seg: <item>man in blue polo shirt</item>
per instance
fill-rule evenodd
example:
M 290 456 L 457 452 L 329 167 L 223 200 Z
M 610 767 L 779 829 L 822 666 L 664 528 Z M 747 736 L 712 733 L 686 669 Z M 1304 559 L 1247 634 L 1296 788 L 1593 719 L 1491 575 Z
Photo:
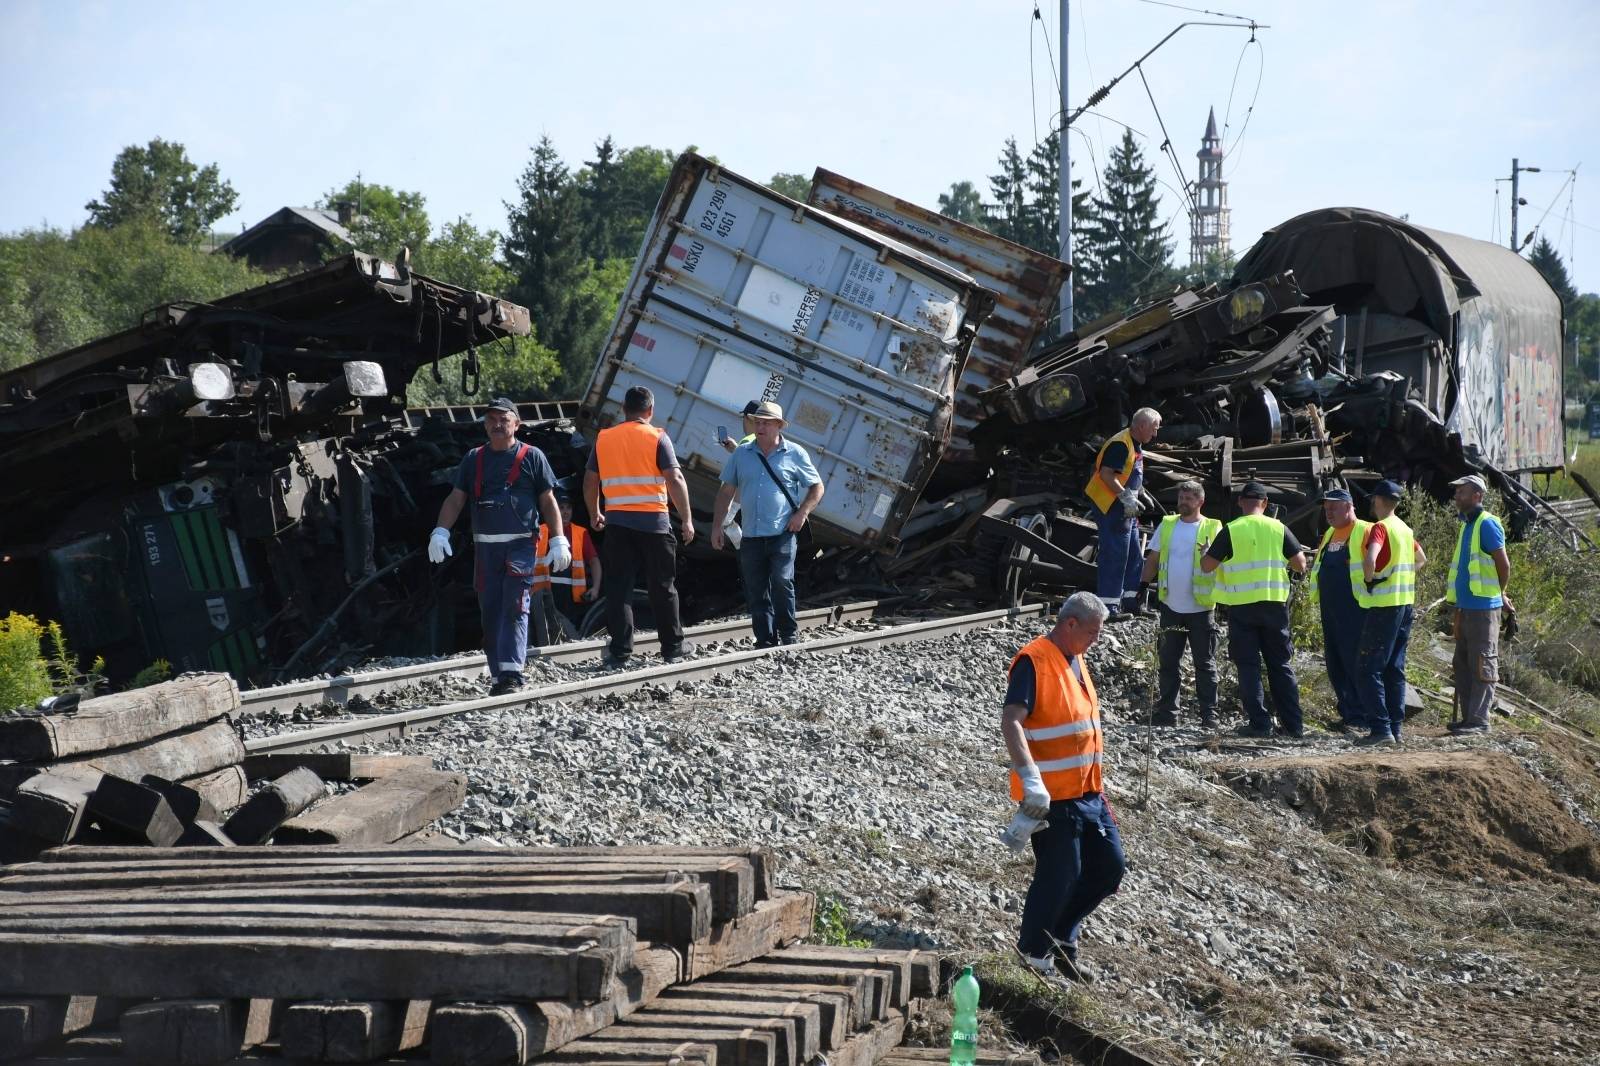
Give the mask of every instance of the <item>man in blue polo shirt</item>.
M 794 570 L 797 535 L 823 497 L 824 486 L 805 448 L 781 436 L 785 422 L 780 405 L 763 401 L 752 415 L 755 439 L 737 446 L 724 465 L 712 523 L 712 547 L 720 551 L 724 542 L 724 519 L 736 494 L 741 508 L 743 537 L 739 547 L 740 564 L 757 647 L 795 643 L 797 630 Z
M 1456 733 L 1486 733 L 1489 729 L 1489 715 L 1495 701 L 1495 685 L 1498 680 L 1498 648 L 1501 609 L 1514 610 L 1504 591 L 1509 582 L 1510 568 L 1503 527 L 1497 518 L 1483 509 L 1487 485 L 1479 475 L 1468 475 L 1454 481 L 1454 501 L 1463 525 L 1452 556 L 1446 590 L 1447 600 L 1454 605 L 1454 683 L 1460 719 L 1449 726 Z

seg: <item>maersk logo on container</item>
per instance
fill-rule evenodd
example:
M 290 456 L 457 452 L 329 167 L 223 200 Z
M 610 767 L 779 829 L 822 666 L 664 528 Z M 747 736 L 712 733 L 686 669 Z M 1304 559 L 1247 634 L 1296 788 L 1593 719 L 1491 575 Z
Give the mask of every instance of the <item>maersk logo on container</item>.
M 700 240 L 694 240 L 686 247 L 680 244 L 673 244 L 669 250 L 669 255 L 673 258 L 681 260 L 681 269 L 686 273 L 694 273 L 698 266 L 706 246 Z
M 812 319 L 820 302 L 822 292 L 815 288 L 809 288 L 802 298 L 800 306 L 791 325 L 792 332 L 799 336 L 804 336 L 807 332 Z

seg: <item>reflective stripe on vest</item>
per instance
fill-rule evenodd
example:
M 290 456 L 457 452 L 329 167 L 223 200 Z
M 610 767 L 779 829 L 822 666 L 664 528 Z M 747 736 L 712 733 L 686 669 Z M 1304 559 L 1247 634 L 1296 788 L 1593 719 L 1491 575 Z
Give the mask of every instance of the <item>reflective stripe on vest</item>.
M 1284 526 L 1277 520 L 1259 514 L 1239 516 L 1227 525 L 1231 546 L 1230 558 L 1222 562 L 1214 572 L 1216 576 L 1214 602 L 1223 605 L 1242 605 L 1261 602 L 1284 602 L 1288 599 L 1289 583 L 1286 562 L 1283 556 Z
M 1131 437 L 1131 428 L 1126 428 L 1108 439 L 1101 447 L 1096 457 L 1089 482 L 1084 492 L 1102 513 L 1107 513 L 1118 497 L 1100 476 L 1101 463 L 1106 452 L 1112 444 L 1120 442 L 1126 446 L 1127 456 L 1118 474 L 1119 480 L 1125 485 L 1139 456 L 1139 446 Z
M 1389 565 L 1376 572 L 1374 587 L 1367 606 L 1386 607 L 1409 605 L 1415 603 L 1415 537 L 1410 527 L 1393 514 L 1375 523 L 1384 527 L 1390 552 Z
M 1024 724 L 1024 737 L 1052 800 L 1073 799 L 1102 791 L 1101 763 L 1103 744 L 1096 692 L 1086 664 L 1080 659 L 1082 681 L 1074 674 L 1064 655 L 1047 636 L 1040 636 L 1021 649 L 1011 662 L 1013 666 L 1025 656 L 1031 660 L 1035 676 L 1035 695 L 1033 707 Z M 1014 771 L 1010 774 L 1012 799 L 1021 801 L 1021 783 Z
M 1196 534 L 1191 586 L 1191 595 L 1200 607 L 1210 610 L 1214 605 L 1214 592 L 1216 573 L 1207 574 L 1202 571 L 1200 564 L 1205 552 L 1222 527 L 1221 520 L 1201 516 Z M 1181 518 L 1170 514 L 1162 519 L 1157 533 L 1158 569 L 1158 596 L 1163 603 L 1169 602 L 1168 547 L 1174 529 Z
M 667 513 L 668 508 L 667 479 L 657 465 L 657 449 L 662 430 L 658 427 L 630 420 L 600 431 L 594 444 L 605 510 Z
M 1468 576 L 1470 594 L 1490 600 L 1501 595 L 1498 576 L 1492 556 L 1481 549 L 1481 526 L 1486 518 L 1491 517 L 1487 511 L 1481 511 L 1476 518 L 1467 523 L 1468 531 L 1465 536 L 1470 552 Z M 1457 584 L 1463 538 L 1458 536 L 1452 555 L 1447 581 L 1447 602 L 1458 603 Z
M 548 527 L 541 526 L 536 551 L 533 587 L 535 592 L 558 585 L 571 587 L 572 600 L 580 603 L 587 587 L 586 564 L 584 557 L 586 530 L 576 525 L 568 527 L 572 560 L 569 570 L 562 572 L 565 576 L 552 575 L 549 565 L 549 540 Z
M 1372 524 L 1356 519 L 1345 543 L 1346 561 L 1353 594 L 1358 606 L 1370 607 L 1370 597 L 1366 589 L 1362 557 L 1364 553 L 1363 543 Z M 1319 574 L 1327 546 L 1331 541 L 1334 530 L 1331 526 L 1324 534 L 1318 547 L 1316 559 L 1308 576 L 1311 604 L 1316 605 L 1320 600 Z

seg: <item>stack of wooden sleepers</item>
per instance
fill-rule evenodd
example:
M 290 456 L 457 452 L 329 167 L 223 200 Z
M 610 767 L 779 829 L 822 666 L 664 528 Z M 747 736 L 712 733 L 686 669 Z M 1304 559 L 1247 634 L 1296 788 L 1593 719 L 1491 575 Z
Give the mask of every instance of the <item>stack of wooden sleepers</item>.
M 465 799 L 464 777 L 435 771 L 427 758 L 341 755 L 248 756 L 229 716 L 239 708 L 239 692 L 228 674 L 199 674 L 127 692 L 84 700 L 66 712 L 0 714 L 0 863 L 32 858 L 48 846 L 72 842 L 218 846 L 267 843 L 389 843 L 417 830 Z M 329 798 L 323 779 L 374 782 L 345 794 Z M 271 779 L 251 794 L 250 780 Z
M 537 849 L 245 847 L 164 849 L 81 847 L 58 848 L 0 875 L 0 1050 L 28 1063 L 134 1062 L 172 1064 L 410 1061 L 463 1064 L 546 1062 L 558 1066 L 808 1066 L 873 1066 L 900 1043 L 908 1016 L 936 989 L 937 961 L 925 952 L 800 946 L 813 921 L 810 894 L 775 889 L 770 852 L 646 847 Z

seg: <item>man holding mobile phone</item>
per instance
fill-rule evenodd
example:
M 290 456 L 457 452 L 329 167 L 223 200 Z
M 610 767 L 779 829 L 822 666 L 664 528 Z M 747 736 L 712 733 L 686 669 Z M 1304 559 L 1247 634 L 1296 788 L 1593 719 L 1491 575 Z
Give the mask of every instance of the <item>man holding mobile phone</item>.
M 730 437 L 725 426 L 718 426 L 718 443 L 727 451 L 731 453 L 741 444 L 749 443 L 754 440 L 755 430 L 754 413 L 760 405 L 758 401 L 749 401 L 742 410 L 742 438 L 737 441 Z

